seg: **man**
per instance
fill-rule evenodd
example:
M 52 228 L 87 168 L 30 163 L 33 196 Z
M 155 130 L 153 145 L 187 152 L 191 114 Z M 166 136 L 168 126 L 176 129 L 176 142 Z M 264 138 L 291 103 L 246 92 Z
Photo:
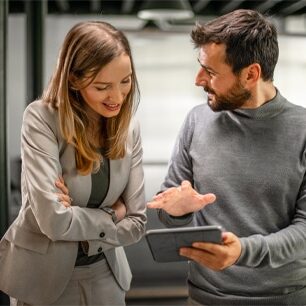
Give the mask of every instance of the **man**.
M 213 20 L 204 25 L 196 25 L 191 35 L 195 45 L 199 50 L 200 69 L 196 77 L 196 86 L 202 86 L 208 97 L 207 104 L 196 106 L 188 115 L 178 137 L 165 181 L 162 187 L 163 192 L 156 196 L 147 206 L 159 209 L 160 219 L 168 226 L 186 225 L 192 220 L 196 226 L 221 224 L 224 229 L 222 245 L 200 242 L 194 243 L 192 248 L 181 248 L 180 254 L 190 259 L 188 281 L 190 304 L 199 305 L 306 305 L 306 299 L 306 125 L 306 110 L 287 101 L 273 85 L 273 72 L 278 59 L 278 46 L 276 29 L 270 21 L 257 12 L 249 10 L 237 10 Z

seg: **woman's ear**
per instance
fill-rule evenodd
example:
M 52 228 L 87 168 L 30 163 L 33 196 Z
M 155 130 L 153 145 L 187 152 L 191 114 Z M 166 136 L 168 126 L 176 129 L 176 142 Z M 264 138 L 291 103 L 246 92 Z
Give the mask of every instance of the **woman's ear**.
M 70 74 L 69 79 L 69 88 L 73 90 L 79 90 L 78 82 L 76 77 L 72 74 Z

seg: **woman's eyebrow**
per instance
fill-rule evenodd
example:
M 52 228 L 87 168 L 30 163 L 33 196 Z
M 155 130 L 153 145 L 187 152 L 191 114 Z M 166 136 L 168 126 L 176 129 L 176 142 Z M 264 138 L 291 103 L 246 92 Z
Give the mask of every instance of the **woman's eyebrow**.
M 112 83 L 110 82 L 106 82 L 98 81 L 94 81 L 93 84 L 108 85 Z M 123 80 L 131 76 L 132 74 L 133 73 L 129 73 L 129 74 L 122 78 L 122 80 Z

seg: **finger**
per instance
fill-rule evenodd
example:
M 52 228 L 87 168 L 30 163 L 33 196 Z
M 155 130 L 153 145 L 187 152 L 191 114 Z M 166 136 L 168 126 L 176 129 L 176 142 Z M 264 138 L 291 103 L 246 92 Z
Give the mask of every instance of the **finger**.
M 57 200 L 57 202 L 61 204 L 66 207 L 70 207 L 71 205 L 71 204 L 60 197 L 58 197 Z
M 221 249 L 219 244 L 212 243 L 206 242 L 194 242 L 192 245 L 193 248 L 199 249 L 203 251 L 208 252 L 212 254 L 214 254 L 219 253 Z
M 191 188 L 192 187 L 190 182 L 186 180 L 184 180 L 183 182 L 182 180 L 181 187 L 183 190 L 186 189 Z
M 71 206 L 68 202 L 64 201 L 59 202 L 66 207 L 71 207 Z
M 199 262 L 203 262 L 203 261 L 207 262 L 211 262 L 214 258 L 215 257 L 211 254 L 202 250 L 191 247 L 182 247 L 184 248 L 180 248 L 179 253 L 182 256 L 184 256 L 192 259 Z
M 55 183 L 55 184 L 64 194 L 68 194 L 69 192 L 68 188 L 60 181 L 58 179 Z
M 153 196 L 153 200 L 158 200 L 162 198 L 163 196 L 162 192 L 161 194 L 156 194 L 158 195 Z
M 165 201 L 172 197 L 173 196 L 174 196 L 177 191 L 177 188 L 170 188 L 165 191 L 154 196 L 153 198 L 154 202 L 155 200 L 158 201 Z
M 196 198 L 203 204 L 209 204 L 213 203 L 216 199 L 216 196 L 214 194 L 210 193 L 206 194 L 203 195 L 201 194 L 192 195 Z
M 62 176 L 59 176 L 59 180 L 60 180 L 62 184 L 64 184 L 64 180 Z
M 172 194 L 176 192 L 177 191 L 177 187 L 173 187 L 169 188 L 162 193 L 164 195 Z
M 57 196 L 58 201 L 62 202 L 63 201 L 68 202 L 70 205 L 73 201 L 73 199 L 68 195 L 62 194 L 58 194 L 58 193 L 56 194 Z
M 182 256 L 186 257 L 198 263 L 211 269 L 216 271 L 220 270 L 216 261 L 215 256 L 211 254 L 201 250 L 199 250 L 192 248 L 181 248 L 179 252 L 181 256 Z
M 236 236 L 233 233 L 229 232 L 223 232 L 222 235 L 222 239 L 224 244 L 228 244 L 234 242 L 236 240 Z
M 153 202 L 148 202 L 147 205 L 148 208 L 153 209 L 159 209 L 163 207 L 162 203 L 157 201 L 151 201 Z

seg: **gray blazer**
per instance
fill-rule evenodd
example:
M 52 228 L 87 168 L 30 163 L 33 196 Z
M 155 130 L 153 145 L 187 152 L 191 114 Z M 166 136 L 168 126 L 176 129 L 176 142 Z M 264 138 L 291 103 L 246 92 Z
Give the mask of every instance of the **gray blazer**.
M 62 138 L 59 128 L 57 111 L 41 101 L 35 101 L 28 106 L 24 113 L 21 142 L 22 172 L 22 205 L 18 216 L 0 242 L 0 289 L 9 295 L 29 304 L 48 304 L 54 302 L 62 293 L 71 277 L 77 255 L 78 241 L 88 241 L 89 245 L 88 255 L 93 255 L 103 251 L 116 280 L 123 290 L 129 290 L 131 278 L 131 272 L 122 246 L 137 242 L 144 235 L 146 219 L 145 211 L 144 180 L 142 164 L 142 151 L 139 125 L 132 121 L 129 131 L 126 154 L 123 159 L 110 161 L 110 186 L 106 197 L 100 207 L 110 206 L 122 195 L 127 207 L 127 216 L 117 224 L 113 223 L 110 215 L 100 209 L 86 208 L 91 192 L 91 175 L 81 176 L 76 172 L 74 148 Z M 66 208 L 57 201 L 55 180 L 62 175 L 73 199 L 73 206 Z

